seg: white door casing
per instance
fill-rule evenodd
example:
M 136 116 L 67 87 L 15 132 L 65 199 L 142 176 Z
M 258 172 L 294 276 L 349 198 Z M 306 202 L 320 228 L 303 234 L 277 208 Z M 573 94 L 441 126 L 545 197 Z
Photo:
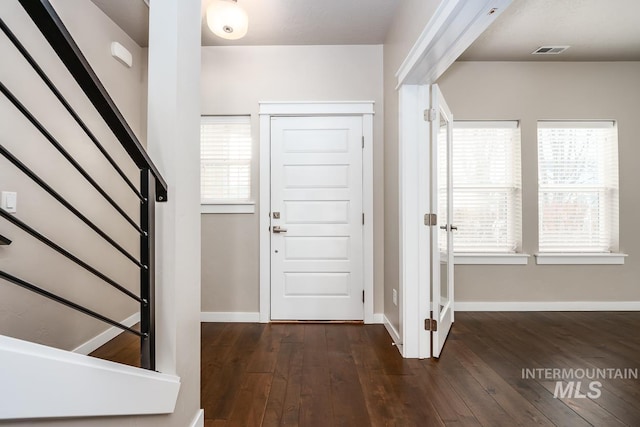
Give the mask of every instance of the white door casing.
M 260 320 L 364 320 L 366 324 L 373 322 L 373 243 L 372 138 L 373 102 L 341 102 L 337 103 L 261 103 L 260 114 L 261 155 L 260 228 Z M 287 232 L 272 233 L 271 225 L 280 227 Z M 272 212 L 278 212 L 280 218 L 272 217 Z M 363 212 L 366 220 L 362 225 Z
M 272 117 L 271 125 L 271 320 L 364 320 L 363 284 L 362 195 L 362 117 L 356 116 L 326 117 Z
M 430 160 L 431 182 L 430 195 L 431 205 L 430 212 L 438 214 L 436 226 L 432 226 L 430 231 L 431 253 L 430 265 L 431 275 L 431 319 L 435 321 L 431 333 L 432 357 L 440 357 L 444 345 L 454 320 L 454 289 L 453 230 L 452 225 L 453 210 L 452 177 L 452 143 L 453 117 L 438 86 L 431 84 L 430 106 L 432 113 L 430 140 Z M 446 169 L 440 173 L 439 168 L 439 155 L 445 156 Z M 440 238 L 445 239 L 443 243 L 444 251 L 440 250 Z M 441 202 L 445 206 L 438 206 Z
M 401 266 L 399 283 L 401 296 L 400 336 L 403 340 L 399 349 L 404 358 L 421 358 L 438 357 L 453 321 L 453 262 L 446 263 L 447 279 L 447 294 L 452 297 L 441 308 L 440 269 L 440 252 L 438 243 L 440 220 L 436 226 L 425 226 L 425 214 L 438 212 L 437 198 L 438 194 L 437 141 L 442 116 L 452 121 L 452 116 L 440 94 L 437 85 L 403 85 L 400 89 L 401 144 L 400 149 L 400 230 Z M 432 334 L 426 327 L 426 319 L 438 320 L 438 330 Z M 432 103 L 432 91 L 436 96 L 437 102 Z M 437 345 L 432 349 L 432 335 Z

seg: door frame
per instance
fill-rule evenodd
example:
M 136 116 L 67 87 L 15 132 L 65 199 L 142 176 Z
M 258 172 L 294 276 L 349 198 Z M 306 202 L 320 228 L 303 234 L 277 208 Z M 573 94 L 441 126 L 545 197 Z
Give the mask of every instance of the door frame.
M 431 177 L 430 198 L 431 211 L 439 215 L 440 210 L 438 172 L 439 158 L 438 135 L 441 128 L 441 119 L 445 118 L 447 131 L 446 138 L 446 153 L 447 173 L 445 178 L 447 183 L 446 223 L 442 224 L 439 217 L 436 226 L 430 228 L 431 268 L 431 314 L 430 318 L 436 321 L 437 328 L 431 332 L 431 356 L 439 358 L 454 321 L 455 304 L 454 291 L 454 257 L 453 232 L 451 228 L 453 224 L 453 211 L 452 207 L 453 199 L 452 176 L 452 149 L 453 115 L 437 84 L 432 84 L 430 88 L 430 107 L 434 112 L 431 123 L 430 150 L 430 156 L 429 160 Z M 442 225 L 447 226 L 445 237 L 447 244 L 447 261 L 446 286 L 449 303 L 442 309 L 441 305 L 442 297 L 442 270 L 441 259 L 442 255 L 439 248 L 439 230 Z M 443 311 L 446 314 L 444 320 L 442 315 Z
M 365 218 L 363 229 L 363 284 L 365 293 L 364 310 L 364 323 L 374 323 L 374 278 L 373 225 L 374 221 L 373 202 L 373 127 L 374 101 L 346 101 L 344 102 L 259 102 L 260 132 L 260 192 L 259 205 L 260 273 L 259 277 L 260 289 L 260 323 L 268 323 L 271 319 L 271 257 L 270 242 L 271 170 L 271 118 L 286 116 L 362 116 L 364 143 L 362 156 L 363 177 L 362 181 L 363 211 Z
M 399 312 L 399 338 L 398 348 L 404 358 L 431 358 L 430 333 L 424 329 L 425 320 L 430 317 L 429 308 L 431 303 L 429 269 L 422 260 L 428 260 L 430 255 L 428 230 L 423 221 L 424 214 L 429 212 L 429 182 L 428 171 L 419 167 L 418 159 L 428 160 L 428 149 L 423 142 L 429 139 L 429 122 L 424 120 L 424 110 L 429 108 L 429 88 L 480 35 L 514 0 L 485 0 L 473 1 L 453 0 L 442 1 L 396 72 L 398 99 L 399 225 L 399 267 L 398 287 L 400 291 Z
M 431 291 L 429 261 L 431 254 L 429 235 L 430 229 L 424 225 L 423 216 L 430 211 L 430 193 L 431 183 L 429 166 L 431 159 L 429 147 L 430 122 L 423 119 L 424 110 L 429 108 L 429 97 L 430 93 L 428 85 L 410 85 L 404 84 L 399 89 L 400 142 L 399 151 L 399 223 L 400 272 L 399 285 L 401 298 L 399 302 L 400 318 L 400 337 L 402 341 L 401 354 L 406 358 L 431 358 L 430 333 L 424 327 L 424 319 L 430 318 Z

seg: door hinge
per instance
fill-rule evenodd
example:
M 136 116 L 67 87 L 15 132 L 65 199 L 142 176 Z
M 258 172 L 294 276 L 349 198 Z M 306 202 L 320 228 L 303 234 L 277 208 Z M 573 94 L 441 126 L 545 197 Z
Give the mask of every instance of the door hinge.
M 433 226 L 437 225 L 437 214 L 432 213 L 428 213 L 424 215 L 424 225 L 427 226 Z
M 425 319 L 425 330 L 434 332 L 437 331 L 437 320 L 433 319 Z
M 362 294 L 362 301 L 364 304 L 365 300 L 365 292 L 363 289 Z
M 362 223 L 364 226 L 365 222 L 365 215 L 366 214 L 362 213 Z
M 424 112 L 424 120 L 427 121 L 431 122 L 435 120 L 436 118 L 436 110 L 433 108 L 429 108 L 431 109 L 425 109 Z
M 363 150 L 365 146 L 365 139 L 363 135 L 362 137 L 362 146 Z

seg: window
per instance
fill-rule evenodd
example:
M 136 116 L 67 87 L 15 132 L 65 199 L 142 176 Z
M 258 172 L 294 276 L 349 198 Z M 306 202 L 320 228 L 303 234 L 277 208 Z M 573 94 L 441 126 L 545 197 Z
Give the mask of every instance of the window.
M 584 122 L 572 122 L 540 121 L 538 125 L 539 231 L 539 252 L 601 253 L 618 251 L 618 171 L 617 130 L 614 121 Z
M 452 156 L 453 200 L 453 223 L 459 228 L 454 234 L 454 253 L 500 254 L 515 253 L 521 250 L 521 175 L 520 152 L 520 130 L 516 121 L 500 122 L 478 122 L 454 121 Z M 445 154 L 443 144 L 439 150 L 439 182 L 443 183 L 446 176 Z M 440 216 L 444 219 L 442 207 L 446 198 L 443 193 L 446 187 L 440 186 Z
M 251 168 L 252 146 L 250 116 L 202 116 L 201 121 L 201 204 L 240 204 L 249 202 L 251 195 Z

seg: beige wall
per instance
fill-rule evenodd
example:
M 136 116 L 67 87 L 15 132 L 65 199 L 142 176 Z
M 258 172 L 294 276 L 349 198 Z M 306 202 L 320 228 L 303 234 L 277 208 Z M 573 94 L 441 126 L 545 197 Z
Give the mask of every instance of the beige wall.
M 384 282 L 384 313 L 394 327 L 399 330 L 399 308 L 392 303 L 392 289 L 399 289 L 399 221 L 398 120 L 398 93 L 396 89 L 397 81 L 395 74 L 434 13 L 441 0 L 403 0 L 399 7 L 384 44 L 384 104 L 385 108 L 384 127 Z
M 383 180 L 383 157 L 382 46 L 262 46 L 258 47 L 205 47 L 202 51 L 202 114 L 251 114 L 253 139 L 252 197 L 257 201 L 259 197 L 259 142 L 258 101 L 375 101 L 374 134 L 374 235 L 375 279 L 374 312 L 382 312 L 383 202 L 382 192 Z M 202 312 L 259 312 L 259 279 L 258 218 L 257 214 L 202 214 Z
M 142 50 L 96 7 L 89 1 L 55 0 L 54 6 L 132 127 L 139 135 L 143 134 L 143 81 Z M 135 232 L 52 147 L 3 96 L 0 100 L 0 142 L 135 256 L 138 252 L 138 240 Z M 137 311 L 136 303 L 10 224 L 5 220 L 0 220 L 0 233 L 14 240 L 13 245 L 0 247 L 0 268 L 8 272 L 118 320 L 123 320 Z M 0 190 L 18 191 L 18 217 L 134 292 L 138 291 L 138 269 L 2 157 L 0 161 Z M 88 139 L 4 36 L 0 40 L 0 50 L 5 66 L 0 67 L 0 79 L 86 169 L 91 170 L 96 179 L 134 219 L 138 216 L 138 202 Z M 107 325 L 10 284 L 0 281 L 0 333 L 65 349 L 73 349 L 106 329 Z M 18 3 L 0 1 L 0 13 L 3 19 L 30 51 L 93 131 L 136 183 L 138 173 L 136 169 L 71 77 Z M 133 53 L 134 67 L 128 70 L 110 56 L 110 41 L 119 41 Z
M 456 301 L 640 301 L 640 263 L 637 256 L 640 251 L 640 226 L 637 219 L 640 214 L 640 201 L 637 190 L 640 174 L 637 162 L 640 157 L 639 137 L 640 133 L 640 62 L 596 63 L 545 63 L 459 62 L 454 64 L 440 80 L 439 84 L 456 119 L 467 120 L 519 120 L 521 124 L 522 147 L 523 203 L 523 251 L 532 255 L 537 252 L 537 158 L 536 121 L 544 119 L 613 119 L 617 121 L 619 134 L 620 224 L 620 250 L 630 255 L 623 266 L 576 265 L 572 266 L 537 265 L 533 256 L 527 266 L 456 266 Z

